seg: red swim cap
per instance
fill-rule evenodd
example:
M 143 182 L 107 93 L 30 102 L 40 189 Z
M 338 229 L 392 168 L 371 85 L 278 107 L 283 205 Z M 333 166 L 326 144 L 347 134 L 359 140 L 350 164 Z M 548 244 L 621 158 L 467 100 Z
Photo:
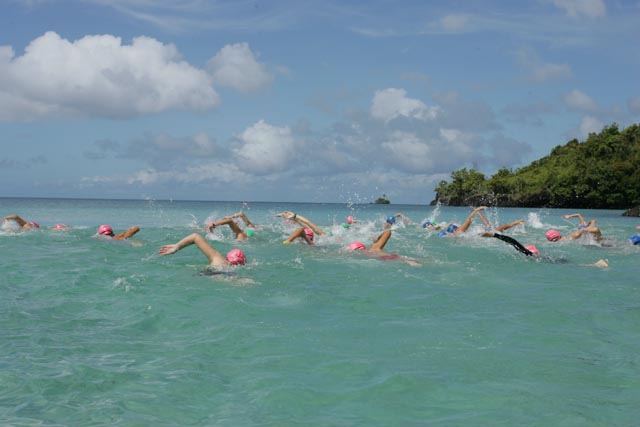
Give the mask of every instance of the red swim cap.
M 113 236 L 114 234 L 113 230 L 109 225 L 103 224 L 105 225 L 101 225 L 98 229 L 98 234 L 101 235 Z
M 363 243 L 359 242 L 355 241 L 357 242 L 353 242 L 348 246 L 350 250 L 362 250 L 366 249 L 365 245 Z
M 246 262 L 246 257 L 243 251 L 239 249 L 233 249 L 227 253 L 226 258 L 229 263 L 233 265 L 244 265 Z

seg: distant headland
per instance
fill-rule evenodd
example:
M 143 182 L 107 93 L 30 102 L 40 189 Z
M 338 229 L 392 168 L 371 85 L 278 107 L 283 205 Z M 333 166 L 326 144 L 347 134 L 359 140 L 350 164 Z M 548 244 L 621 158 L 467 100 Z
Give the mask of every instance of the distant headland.
M 514 171 L 503 167 L 487 180 L 482 172 L 464 168 L 451 173 L 451 182 L 441 181 L 435 189 L 436 196 L 431 205 L 440 204 L 454 206 L 482 205 L 506 207 L 529 207 L 607 209 L 628 209 L 629 216 L 638 216 L 640 212 L 640 125 L 634 124 L 621 131 L 615 123 L 606 127 L 599 133 L 591 133 L 585 142 L 574 139 L 561 146 L 557 146 L 551 150 L 550 154 Z

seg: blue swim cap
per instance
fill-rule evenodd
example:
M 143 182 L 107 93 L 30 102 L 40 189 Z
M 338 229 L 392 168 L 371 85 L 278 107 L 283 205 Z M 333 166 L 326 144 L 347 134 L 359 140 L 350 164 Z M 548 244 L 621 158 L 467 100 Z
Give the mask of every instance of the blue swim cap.
M 432 222 L 427 220 L 427 221 L 424 222 L 422 226 L 424 228 L 428 228 L 426 227 L 430 226 L 434 224 Z
M 452 224 L 447 228 L 447 232 L 452 233 L 458 228 L 458 226 L 454 224 Z
M 438 236 L 442 237 L 447 235 L 447 232 L 443 231 L 440 231 L 438 234 Z
M 396 221 L 396 220 L 395 216 L 389 216 L 386 218 L 386 222 L 390 224 L 394 224 Z
M 635 235 L 630 238 L 630 239 L 634 245 L 636 245 L 640 244 L 640 235 Z
M 583 229 L 585 229 L 588 227 L 585 225 L 580 224 L 579 226 L 578 224 L 578 228 L 579 230 Z

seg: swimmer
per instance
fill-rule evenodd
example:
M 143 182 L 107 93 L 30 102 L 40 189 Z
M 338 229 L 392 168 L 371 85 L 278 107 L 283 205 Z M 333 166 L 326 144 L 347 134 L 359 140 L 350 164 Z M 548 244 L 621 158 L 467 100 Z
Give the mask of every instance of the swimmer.
M 442 227 L 433 221 L 429 220 L 427 220 L 422 224 L 422 228 L 430 230 L 441 230 Z
M 102 236 L 109 237 L 114 240 L 123 240 L 127 239 L 131 237 L 140 231 L 140 226 L 132 226 L 127 230 L 116 235 L 115 235 L 113 230 L 111 226 L 104 224 L 98 228 L 97 235 Z
M 361 242 L 353 242 L 348 246 L 349 250 L 356 251 L 360 251 L 367 256 L 374 257 L 385 261 L 394 260 L 401 260 L 411 266 L 418 267 L 422 266 L 414 260 L 414 259 L 396 254 L 389 254 L 383 250 L 385 246 L 388 242 L 392 234 L 392 230 L 385 230 L 374 239 L 374 243 L 368 248 Z
M 214 229 L 219 226 L 224 225 L 228 225 L 234 234 L 237 240 L 244 240 L 254 235 L 255 226 L 248 218 L 243 212 L 239 212 L 229 217 L 225 217 L 217 221 L 209 223 L 206 228 L 206 231 L 210 233 Z M 246 231 L 244 231 L 238 226 L 234 220 L 236 218 L 241 218 L 247 226 Z
M 599 228 L 594 226 L 590 226 L 588 227 L 579 229 L 573 233 L 569 235 L 563 236 L 556 230 L 551 229 L 546 232 L 545 235 L 548 241 L 553 242 L 557 242 L 563 240 L 576 240 L 583 236 L 591 236 L 598 242 L 602 241 L 603 237 Z
M 351 225 L 356 224 L 359 222 L 352 216 L 350 215 L 346 217 L 346 222 L 342 223 L 341 224 L 342 227 L 346 229 L 349 229 Z
M 384 229 L 389 228 L 396 223 L 397 218 L 400 218 L 405 224 L 409 225 L 414 223 L 407 217 L 402 213 L 396 213 L 396 214 L 388 216 L 385 220 L 384 224 L 383 225 Z
M 13 222 L 18 224 L 20 228 L 24 230 L 35 229 L 40 228 L 40 226 L 37 222 L 33 221 L 28 222 L 23 219 L 19 216 L 14 214 L 12 215 L 6 216 L 2 218 L 2 224 Z
M 564 263 L 562 259 L 557 259 L 546 256 L 541 256 L 539 251 L 535 245 L 524 246 L 519 242 L 511 237 L 493 232 L 485 232 L 480 234 L 483 237 L 492 237 L 505 242 L 511 245 L 519 252 L 527 256 L 539 257 L 540 260 L 553 263 Z M 590 266 L 594 267 L 605 268 L 609 266 L 607 259 L 601 259 L 592 264 L 583 264 L 583 266 Z
M 518 225 L 524 225 L 526 220 L 522 219 L 505 224 L 497 226 L 494 228 L 484 216 L 480 210 L 477 214 L 480 219 L 485 227 L 486 231 L 495 230 L 501 232 Z
M 304 228 L 300 227 L 295 230 L 288 238 L 283 241 L 283 244 L 291 244 L 294 240 L 299 239 L 305 241 L 309 245 L 315 245 L 313 239 L 314 241 L 314 231 L 310 228 Z
M 470 226 L 472 222 L 474 217 L 481 211 L 486 209 L 486 206 L 481 206 L 473 209 L 473 210 L 466 219 L 460 227 L 455 224 L 450 223 L 445 231 L 441 231 L 437 234 L 440 236 L 445 236 L 449 234 L 457 235 L 462 234 L 466 232 Z
M 569 214 L 563 215 L 563 219 L 567 220 L 571 218 L 578 217 L 579 221 L 578 229 L 583 229 L 591 227 L 595 227 L 596 223 L 596 221 L 591 219 L 588 223 L 580 213 L 576 213 L 574 214 Z
M 640 235 L 635 235 L 630 238 L 630 239 L 633 245 L 637 245 L 640 244 Z
M 71 227 L 64 224 L 59 223 L 54 226 L 50 228 L 53 231 L 67 231 L 71 229 Z
M 321 236 L 325 234 L 323 230 L 318 226 L 314 223 L 305 217 L 301 215 L 288 211 L 284 211 L 275 215 L 277 217 L 281 217 L 291 221 L 297 222 L 299 224 L 304 228 L 308 228 L 312 230 L 316 234 Z
M 246 257 L 243 251 L 239 249 L 234 249 L 230 251 L 224 256 L 209 244 L 204 237 L 197 233 L 192 233 L 174 244 L 165 245 L 161 246 L 158 252 L 161 256 L 169 255 L 173 254 L 190 245 L 195 244 L 199 249 L 208 259 L 210 263 L 208 267 L 217 270 L 225 270 L 232 266 L 245 265 L 246 261 Z

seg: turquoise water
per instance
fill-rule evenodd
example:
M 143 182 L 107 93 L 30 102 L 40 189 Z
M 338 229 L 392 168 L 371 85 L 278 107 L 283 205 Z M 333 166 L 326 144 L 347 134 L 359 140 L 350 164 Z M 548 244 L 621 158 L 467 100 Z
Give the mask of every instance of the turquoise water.
M 217 230 L 207 238 L 222 253 L 240 245 L 248 257 L 248 264 L 229 277 L 199 275 L 207 261 L 194 245 L 166 258 L 157 256 L 158 247 L 202 229 L 205 222 L 241 210 L 240 202 L 203 202 L 0 199 L 0 215 L 17 214 L 40 223 L 41 229 L 24 233 L 0 232 L 0 425 L 42 426 L 632 426 L 640 415 L 640 267 L 640 248 L 628 241 L 640 219 L 620 217 L 620 211 L 583 211 L 584 217 L 596 219 L 607 239 L 607 248 L 585 242 L 547 243 L 543 234 L 550 226 L 567 233 L 576 227 L 560 216 L 571 211 L 543 209 L 489 209 L 486 215 L 496 224 L 524 218 L 527 224 L 505 232 L 525 244 L 532 244 L 561 263 L 540 262 L 524 257 L 503 241 L 477 237 L 477 224 L 464 236 L 442 239 L 416 225 L 398 224 L 385 250 L 418 259 L 421 267 L 363 257 L 342 249 L 353 240 L 371 243 L 386 216 L 400 211 L 417 223 L 429 219 L 462 223 L 470 209 L 403 205 L 248 203 L 244 212 L 262 228 L 247 242 L 236 244 L 228 229 Z M 284 209 L 303 214 L 332 233 L 314 246 L 281 243 L 294 227 L 273 216 Z M 135 224 L 143 228 L 130 242 L 105 242 L 92 237 L 101 223 L 109 223 L 117 232 Z M 347 231 L 339 225 L 351 213 L 362 222 Z M 583 266 L 604 257 L 611 265 L 605 269 Z M 74 226 L 65 233 L 48 229 L 58 222 Z

